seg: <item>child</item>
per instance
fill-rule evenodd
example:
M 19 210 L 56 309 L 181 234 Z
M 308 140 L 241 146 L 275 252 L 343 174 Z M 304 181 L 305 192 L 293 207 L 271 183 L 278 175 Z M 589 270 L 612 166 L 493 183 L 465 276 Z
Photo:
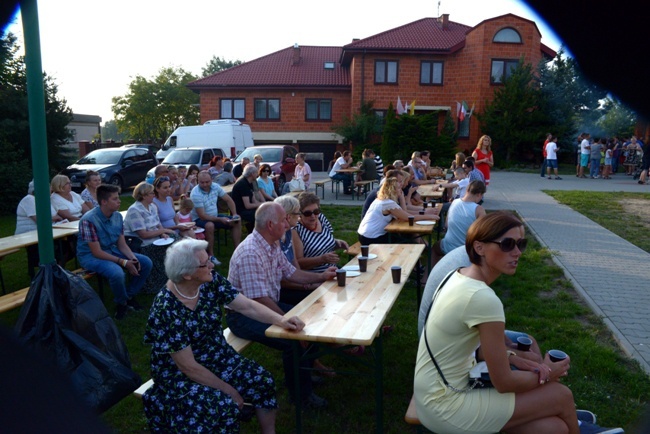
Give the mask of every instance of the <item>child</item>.
M 191 218 L 191 212 L 194 207 L 192 200 L 188 198 L 181 198 L 180 203 L 179 210 L 176 215 L 177 223 L 192 223 L 193 221 Z M 196 239 L 203 240 L 205 239 L 205 235 L 202 233 L 195 233 Z
M 613 147 L 612 143 L 608 144 L 607 149 L 605 153 L 605 166 L 603 175 L 603 179 L 611 179 L 610 175 L 612 172 Z

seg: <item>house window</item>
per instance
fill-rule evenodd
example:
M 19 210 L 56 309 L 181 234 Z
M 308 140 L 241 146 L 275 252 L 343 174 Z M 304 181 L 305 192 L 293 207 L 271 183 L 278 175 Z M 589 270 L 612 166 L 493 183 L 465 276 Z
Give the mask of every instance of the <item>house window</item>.
M 469 138 L 470 126 L 471 117 L 467 116 L 466 116 L 463 121 L 458 120 L 458 137 L 461 138 Z
M 391 61 L 377 60 L 375 63 L 375 84 L 396 84 L 398 79 L 398 61 Z
M 305 112 L 307 121 L 328 121 L 332 119 L 332 103 L 331 99 L 306 99 L 306 108 Z
M 222 119 L 245 119 L 245 99 L 220 99 L 220 111 Z
M 264 120 L 280 120 L 280 99 L 256 99 L 254 103 L 255 109 L 255 119 L 263 121 Z
M 511 76 L 513 71 L 517 68 L 519 64 L 518 60 L 502 60 L 492 60 L 491 73 L 490 80 L 491 84 L 502 84 L 505 80 Z
M 433 61 L 422 61 L 421 64 L 420 80 L 420 84 L 425 85 L 443 85 L 443 62 Z
M 522 44 L 522 39 L 519 33 L 515 29 L 511 28 L 505 28 L 498 31 L 493 38 L 493 42 L 502 43 L 517 43 Z

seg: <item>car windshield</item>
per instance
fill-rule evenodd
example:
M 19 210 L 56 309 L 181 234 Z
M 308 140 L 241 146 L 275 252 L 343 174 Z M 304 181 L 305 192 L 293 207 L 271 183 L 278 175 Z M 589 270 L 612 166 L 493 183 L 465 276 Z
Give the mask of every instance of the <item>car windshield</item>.
M 282 153 L 282 148 L 271 148 L 261 149 L 253 147 L 249 147 L 236 157 L 235 163 L 241 162 L 242 159 L 246 157 L 252 162 L 254 155 L 259 154 L 263 157 L 263 162 L 269 163 L 270 162 L 280 162 Z
M 201 157 L 201 150 L 179 150 L 177 149 L 172 152 L 164 159 L 163 163 L 175 165 L 180 164 L 197 164 Z
M 110 165 L 114 165 L 119 163 L 121 157 L 125 151 L 124 150 L 108 149 L 102 149 L 93 151 L 77 161 L 76 164 L 93 164 Z

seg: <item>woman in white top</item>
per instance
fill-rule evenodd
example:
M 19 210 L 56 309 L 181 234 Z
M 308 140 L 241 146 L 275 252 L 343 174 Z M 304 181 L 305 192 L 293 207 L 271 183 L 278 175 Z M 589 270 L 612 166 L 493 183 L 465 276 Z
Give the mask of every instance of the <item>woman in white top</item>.
M 75 221 L 80 219 L 83 214 L 90 210 L 90 208 L 79 195 L 71 190 L 71 184 L 69 178 L 64 175 L 55 175 L 50 184 L 51 190 L 51 203 L 61 217 L 70 221 Z
M 478 219 L 469 229 L 465 245 L 472 265 L 453 272 L 434 297 L 419 345 L 416 362 L 414 382 L 414 395 L 418 418 L 429 429 L 450 434 L 459 433 L 553 433 L 576 434 L 580 432 L 572 392 L 558 380 L 568 373 L 570 358 L 554 364 L 547 354 L 542 364 L 518 357 L 507 349 L 504 342 L 505 320 L 503 305 L 489 285 L 502 274 L 514 275 L 519 259 L 526 246 L 524 228 L 521 222 L 510 213 L 498 211 Z M 477 359 L 486 361 L 494 388 L 469 389 L 469 372 Z M 511 370 L 511 364 L 518 369 Z
M 28 186 L 28 194 L 20 202 L 17 207 L 17 219 L 15 233 L 16 235 L 35 230 L 37 230 L 36 213 L 36 208 L 34 192 L 34 181 L 32 180 Z M 58 214 L 55 208 L 51 205 L 51 213 L 52 223 L 54 223 L 63 220 Z
M 298 153 L 296 156 L 296 162 L 297 164 L 295 168 L 294 178 L 303 180 L 305 185 L 305 190 L 309 190 L 311 175 L 312 171 L 310 167 L 305 161 L 305 157 L 306 157 L 304 153 Z
M 401 177 L 390 177 L 385 180 L 377 194 L 377 198 L 373 201 L 361 222 L 358 230 L 359 240 L 363 245 L 376 244 L 384 244 L 389 242 L 389 237 L 385 228 L 394 218 L 403 221 L 408 221 L 409 214 L 406 210 L 406 205 L 402 188 Z M 414 221 L 437 219 L 437 216 L 427 215 L 414 215 Z

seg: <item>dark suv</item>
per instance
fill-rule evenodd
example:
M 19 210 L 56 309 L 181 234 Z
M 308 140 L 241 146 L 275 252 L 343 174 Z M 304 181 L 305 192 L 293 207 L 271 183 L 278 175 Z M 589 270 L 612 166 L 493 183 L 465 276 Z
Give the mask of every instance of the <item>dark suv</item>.
M 68 176 L 73 190 L 78 192 L 83 190 L 87 170 L 93 170 L 99 173 L 103 183 L 109 183 L 118 186 L 123 189 L 136 185 L 144 179 L 147 172 L 157 164 L 155 156 L 151 151 L 145 148 L 132 147 L 134 148 L 109 148 L 99 149 L 91 152 L 63 170 L 61 174 Z
M 298 152 L 295 147 L 288 145 L 260 145 L 247 148 L 234 159 L 234 166 L 239 165 L 244 157 L 248 157 L 251 163 L 254 161 L 254 155 L 259 154 L 262 156 L 262 164 L 270 164 L 273 175 L 280 175 L 275 179 L 276 189 L 280 193 L 284 184 L 292 179 L 295 171 L 296 163 L 295 159 Z

